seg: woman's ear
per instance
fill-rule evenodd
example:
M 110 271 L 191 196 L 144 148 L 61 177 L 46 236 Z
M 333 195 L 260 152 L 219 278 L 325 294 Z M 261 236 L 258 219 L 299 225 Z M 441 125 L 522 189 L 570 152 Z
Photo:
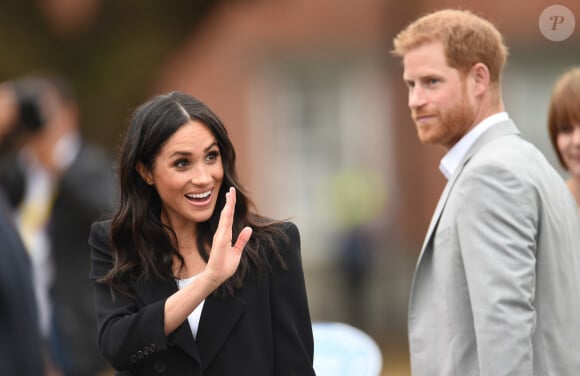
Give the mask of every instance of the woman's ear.
M 153 185 L 154 183 L 153 179 L 150 172 L 145 166 L 142 162 L 138 162 L 137 167 L 136 166 L 137 171 L 143 180 L 149 185 Z

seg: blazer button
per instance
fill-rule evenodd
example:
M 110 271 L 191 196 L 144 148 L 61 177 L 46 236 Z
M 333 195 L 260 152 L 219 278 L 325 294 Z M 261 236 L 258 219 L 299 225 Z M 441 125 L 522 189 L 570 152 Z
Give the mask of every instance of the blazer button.
M 143 352 L 139 350 L 138 352 L 137 350 L 137 356 L 139 360 L 140 358 L 140 360 L 144 358 L 144 354 Z
M 166 364 L 162 362 L 156 362 L 154 365 L 154 369 L 156 373 L 164 373 L 166 370 Z
M 149 351 L 152 353 L 156 351 L 156 346 L 155 344 L 151 344 L 149 347 Z
M 149 355 L 149 349 L 146 345 L 143 350 L 143 352 L 145 356 Z

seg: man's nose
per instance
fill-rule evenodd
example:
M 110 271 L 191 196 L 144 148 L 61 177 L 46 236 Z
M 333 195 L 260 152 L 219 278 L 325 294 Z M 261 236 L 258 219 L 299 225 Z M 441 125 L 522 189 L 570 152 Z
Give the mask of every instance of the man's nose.
M 412 109 L 420 107 L 425 103 L 425 98 L 423 90 L 418 86 L 415 86 L 409 89 L 408 100 L 408 106 Z

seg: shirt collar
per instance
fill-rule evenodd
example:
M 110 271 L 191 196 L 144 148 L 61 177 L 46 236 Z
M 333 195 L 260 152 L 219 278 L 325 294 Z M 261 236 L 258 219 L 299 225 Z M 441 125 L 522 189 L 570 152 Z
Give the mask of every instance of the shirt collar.
M 508 120 L 510 116 L 505 112 L 499 112 L 486 118 L 475 126 L 456 143 L 445 155 L 440 162 L 439 168 L 443 175 L 448 179 L 453 175 L 465 155 L 469 149 L 482 134 L 488 129 L 504 120 Z

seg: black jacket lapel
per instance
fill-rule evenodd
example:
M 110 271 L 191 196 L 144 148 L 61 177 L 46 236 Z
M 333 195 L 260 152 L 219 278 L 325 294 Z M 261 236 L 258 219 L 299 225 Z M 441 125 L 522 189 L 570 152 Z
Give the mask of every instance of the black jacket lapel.
M 168 336 L 168 344 L 171 346 L 175 345 L 181 349 L 199 363 L 200 363 L 200 358 L 196 346 L 194 338 L 187 319 L 173 332 Z M 139 293 L 146 304 L 164 299 L 178 291 L 176 281 L 170 280 L 165 280 L 161 281 L 157 280 L 154 282 L 138 288 Z
M 237 297 L 220 298 L 211 296 L 206 299 L 200 321 L 199 329 L 196 341 L 200 358 L 204 369 L 210 364 L 220 348 L 227 339 L 230 333 L 247 307 L 245 301 Z

